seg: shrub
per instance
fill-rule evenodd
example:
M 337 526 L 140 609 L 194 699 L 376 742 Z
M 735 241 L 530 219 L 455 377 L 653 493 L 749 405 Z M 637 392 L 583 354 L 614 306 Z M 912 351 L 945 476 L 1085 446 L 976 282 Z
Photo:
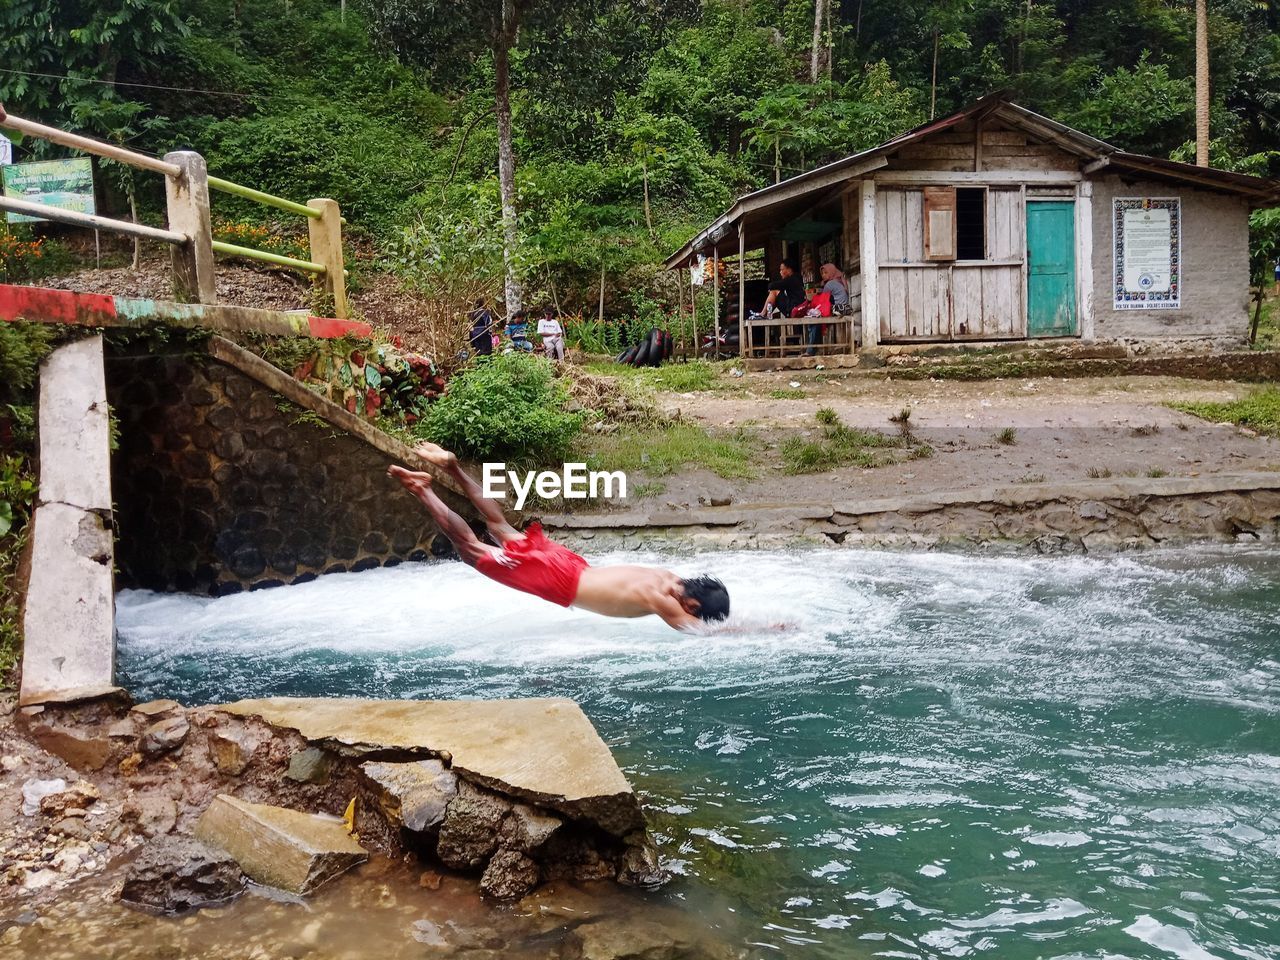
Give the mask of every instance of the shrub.
M 0 399 L 16 399 L 24 395 L 34 385 L 39 365 L 52 349 L 58 332 L 52 327 L 40 324 L 14 323 L 6 324 L 0 323 Z
M 415 434 L 438 443 L 464 457 L 476 459 L 502 459 L 515 462 L 546 463 L 564 459 L 583 424 L 583 415 L 566 410 L 569 399 L 566 387 L 555 379 L 552 364 L 540 357 L 516 353 L 483 357 L 451 380 L 447 393 L 430 407 L 415 429 Z

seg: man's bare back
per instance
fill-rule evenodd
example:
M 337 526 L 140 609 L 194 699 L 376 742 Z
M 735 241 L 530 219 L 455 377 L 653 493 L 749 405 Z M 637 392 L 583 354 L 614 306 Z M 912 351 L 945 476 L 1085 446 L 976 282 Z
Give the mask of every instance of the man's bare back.
M 656 614 L 674 627 L 681 628 L 692 626 L 700 622 L 699 618 L 687 611 L 681 601 L 683 593 L 683 579 L 665 569 L 632 565 L 604 567 L 589 567 L 582 571 L 573 606 L 606 616 L 630 618 Z

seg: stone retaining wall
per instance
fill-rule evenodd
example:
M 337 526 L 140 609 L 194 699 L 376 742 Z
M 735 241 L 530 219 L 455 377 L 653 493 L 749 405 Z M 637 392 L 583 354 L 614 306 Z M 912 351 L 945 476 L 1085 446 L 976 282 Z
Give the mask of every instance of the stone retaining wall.
M 119 586 L 215 594 L 307 581 L 322 573 L 356 571 L 447 553 L 450 548 L 421 505 L 384 474 L 401 445 L 381 436 L 378 447 L 314 412 L 328 402 L 312 395 L 297 397 L 313 409 L 305 410 L 276 389 L 307 391 L 281 374 L 281 381 L 268 385 L 224 360 L 205 355 L 114 352 L 107 360 L 108 396 L 118 424 L 119 445 L 112 459 L 112 482 L 117 509 Z M 466 517 L 471 515 L 466 501 L 442 488 L 441 495 Z M 251 361 L 279 374 L 255 356 Z
M 930 548 L 987 546 L 1044 553 L 1105 551 L 1194 542 L 1274 542 L 1280 539 L 1280 473 L 1160 479 L 1135 478 L 985 488 L 855 503 L 736 506 L 685 511 L 621 512 L 612 514 L 544 516 L 542 522 L 560 541 L 598 551 L 677 541 L 688 547 L 756 548 L 806 544 Z

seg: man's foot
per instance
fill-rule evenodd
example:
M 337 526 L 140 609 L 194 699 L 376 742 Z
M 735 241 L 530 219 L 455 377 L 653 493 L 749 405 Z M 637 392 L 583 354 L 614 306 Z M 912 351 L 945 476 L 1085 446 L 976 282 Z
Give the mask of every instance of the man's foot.
M 432 465 L 445 470 L 452 470 L 458 465 L 458 460 L 455 454 L 434 443 L 424 441 L 416 445 L 412 450 L 416 455 Z
M 390 465 L 387 471 L 388 476 L 399 481 L 409 493 L 420 497 L 430 489 L 433 479 L 431 475 L 423 472 L 411 471 L 399 465 Z

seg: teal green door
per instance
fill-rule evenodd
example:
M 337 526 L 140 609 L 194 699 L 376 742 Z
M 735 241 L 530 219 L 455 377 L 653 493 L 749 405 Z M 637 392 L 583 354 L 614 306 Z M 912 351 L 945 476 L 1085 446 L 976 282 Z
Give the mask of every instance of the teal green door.
M 1078 334 L 1075 286 L 1075 258 L 1074 201 L 1029 201 L 1026 205 L 1028 271 L 1028 337 L 1072 336 Z

